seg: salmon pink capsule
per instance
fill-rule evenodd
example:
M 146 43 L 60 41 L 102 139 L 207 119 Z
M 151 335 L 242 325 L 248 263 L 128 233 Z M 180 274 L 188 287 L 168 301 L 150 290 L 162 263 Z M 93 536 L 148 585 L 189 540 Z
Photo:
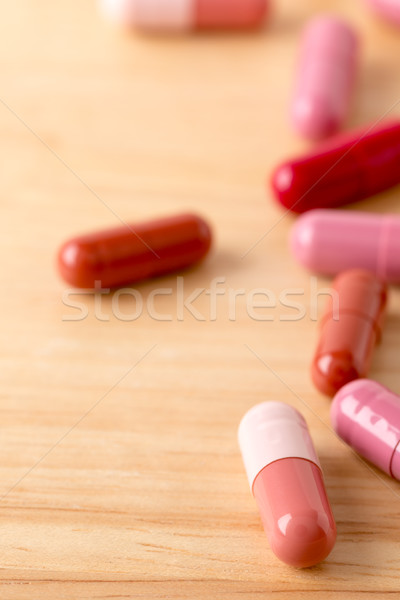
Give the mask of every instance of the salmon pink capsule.
M 176 216 L 128 226 L 128 225 L 80 236 L 67 241 L 60 249 L 58 257 L 58 265 L 61 276 L 71 285 L 81 288 L 92 288 L 98 280 L 103 287 L 115 287 L 162 275 L 191 266 L 205 257 L 211 246 L 211 230 L 205 221 L 196 215 L 184 214 Z
M 291 117 L 295 130 L 306 137 L 316 139 L 327 136 L 338 130 L 343 123 L 348 113 L 352 91 L 356 75 L 357 53 L 358 40 L 356 34 L 348 24 L 336 18 L 324 16 L 314 18 L 307 26 L 302 39 L 300 51 L 300 59 L 297 72 L 295 90 L 291 110 Z
M 325 559 L 333 548 L 336 537 L 336 526 L 326 492 L 320 466 L 305 420 L 293 407 L 281 402 L 264 402 L 253 407 L 245 414 L 240 424 L 238 434 L 241 451 L 250 486 L 256 500 L 268 540 L 273 551 L 280 560 L 295 567 L 306 567 L 314 565 Z
M 400 121 L 383 125 L 379 129 L 372 127 L 364 131 L 353 132 L 336 138 L 322 144 L 310 153 L 288 161 L 277 167 L 273 173 L 271 182 L 273 191 L 276 197 L 285 208 L 298 213 L 317 208 L 336 207 L 361 200 L 390 188 L 400 182 Z
M 263 22 L 267 7 L 267 0 L 100 0 L 100 6 L 104 15 L 111 20 L 120 24 L 146 30 L 175 31 L 182 31 L 194 29 L 233 28 L 252 28 L 258 26 Z

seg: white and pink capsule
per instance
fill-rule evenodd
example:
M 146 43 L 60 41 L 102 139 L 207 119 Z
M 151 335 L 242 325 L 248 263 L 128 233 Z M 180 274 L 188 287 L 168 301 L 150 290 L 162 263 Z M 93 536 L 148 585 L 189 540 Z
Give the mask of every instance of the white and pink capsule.
M 147 30 L 172 31 L 186 31 L 196 29 L 212 29 L 217 28 L 226 29 L 237 28 L 241 29 L 254 28 L 261 25 L 264 20 L 267 9 L 267 0 L 100 0 L 100 7 L 104 16 L 110 20 L 124 26 Z
M 240 423 L 238 433 L 239 443 L 251 490 L 257 503 L 266 534 L 272 550 L 279 559 L 292 566 L 302 568 L 314 565 L 324 560 L 333 548 L 336 538 L 336 525 L 327 495 L 319 462 L 306 422 L 300 413 L 291 406 L 281 402 L 268 401 L 254 406 L 245 414 Z

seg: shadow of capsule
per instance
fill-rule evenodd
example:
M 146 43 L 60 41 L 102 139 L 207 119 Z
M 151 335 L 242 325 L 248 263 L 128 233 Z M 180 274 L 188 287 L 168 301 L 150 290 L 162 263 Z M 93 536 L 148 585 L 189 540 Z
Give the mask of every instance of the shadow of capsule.
M 385 120 L 388 121 L 397 117 L 388 110 L 388 98 L 395 97 L 397 92 L 395 88 L 393 66 L 382 55 L 382 58 L 371 58 L 367 61 L 360 62 L 358 71 L 357 80 L 353 96 L 351 113 L 349 126 L 354 127 L 365 126 L 366 124 L 375 122 L 378 116 L 386 115 Z
M 392 286 L 389 290 L 389 303 L 388 310 L 383 327 L 381 339 L 375 348 L 370 371 L 367 378 L 375 380 L 392 390 L 396 393 L 400 393 L 400 387 L 398 375 L 400 365 L 398 353 L 398 349 L 400 346 L 400 291 Z
M 337 537 L 336 544 L 329 558 L 332 568 L 340 570 L 340 578 L 354 577 L 354 569 L 372 568 L 375 573 L 387 567 L 387 559 L 382 555 L 380 543 L 397 543 L 396 524 L 398 517 L 398 504 L 400 493 L 395 481 L 366 461 L 339 439 L 332 443 L 330 454 L 320 453 L 320 459 L 324 474 L 325 483 L 337 526 Z

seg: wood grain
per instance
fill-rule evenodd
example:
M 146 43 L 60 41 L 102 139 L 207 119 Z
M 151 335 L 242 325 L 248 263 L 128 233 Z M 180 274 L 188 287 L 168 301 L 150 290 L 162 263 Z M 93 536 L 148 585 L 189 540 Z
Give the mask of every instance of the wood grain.
M 323 307 L 323 296 L 315 297 L 330 281 L 313 278 L 296 265 L 288 252 L 287 237 L 294 218 L 283 214 L 264 187 L 266 178 L 277 161 L 308 146 L 291 133 L 286 116 L 299 31 L 310 16 L 326 8 L 344 16 L 359 29 L 363 42 L 362 66 L 350 126 L 398 114 L 400 32 L 372 17 L 360 2 L 276 2 L 269 25 L 259 33 L 157 37 L 118 32 L 100 20 L 93 2 L 15 0 L 3 8 L 0 31 L 2 209 L 1 230 L 2 273 L 0 375 L 1 379 L 0 492 L 1 536 L 0 595 L 2 599 L 209 598 L 367 599 L 400 597 L 400 485 L 359 460 L 329 429 L 329 401 L 316 392 L 309 380 L 309 364 L 317 336 L 316 310 Z M 284 400 L 300 409 L 308 422 L 320 457 L 338 528 L 338 541 L 330 557 L 319 566 L 299 572 L 280 563 L 270 551 L 248 488 L 236 440 L 237 423 L 249 406 L 266 399 Z M 55 254 L 61 242 L 75 233 L 188 209 L 201 213 L 214 225 L 215 243 L 211 257 L 195 270 L 138 286 L 145 304 L 154 287 L 171 288 L 172 294 L 157 298 L 155 308 L 170 320 L 153 320 L 145 307 L 140 318 L 128 320 L 136 308 L 130 296 L 119 298 L 120 319 L 113 312 L 113 294 L 102 295 L 100 316 L 94 295 L 74 296 L 88 308 L 88 318 L 74 322 L 77 310 L 64 304 L 66 287 L 55 272 Z M 393 288 L 385 337 L 375 356 L 371 376 L 399 391 L 400 294 Z M 358 205 L 367 210 L 399 212 L 398 188 Z M 276 307 L 248 310 L 249 294 L 262 287 L 276 297 Z M 187 298 L 197 288 L 205 289 L 193 305 L 204 319 L 197 320 L 186 307 L 176 308 L 179 284 Z M 280 304 L 280 293 L 303 289 L 295 299 L 305 307 L 302 320 L 291 320 L 296 311 Z M 214 314 L 206 291 L 217 277 L 223 279 Z M 236 315 L 230 314 L 229 289 L 245 291 L 236 301 Z

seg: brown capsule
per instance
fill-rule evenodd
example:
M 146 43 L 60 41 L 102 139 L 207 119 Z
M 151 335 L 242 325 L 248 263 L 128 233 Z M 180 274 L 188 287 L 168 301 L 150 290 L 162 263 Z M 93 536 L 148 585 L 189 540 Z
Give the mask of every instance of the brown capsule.
M 387 289 L 385 284 L 379 280 L 371 273 L 367 271 L 355 269 L 343 272 L 336 277 L 333 284 L 333 294 L 330 299 L 322 321 L 321 334 L 315 355 L 312 364 L 311 373 L 314 384 L 322 393 L 332 396 L 345 384 L 355 379 L 366 377 L 370 366 L 373 350 L 376 344 L 380 339 L 387 298 Z
M 209 226 L 202 218 L 192 214 L 180 214 L 173 216 L 149 221 L 131 226 L 127 225 L 79 236 L 68 240 L 61 248 L 58 255 L 58 266 L 61 276 L 71 285 L 82 288 L 92 288 L 98 280 L 103 287 L 115 287 L 170 273 L 190 266 L 204 258 L 210 249 L 212 236 Z

